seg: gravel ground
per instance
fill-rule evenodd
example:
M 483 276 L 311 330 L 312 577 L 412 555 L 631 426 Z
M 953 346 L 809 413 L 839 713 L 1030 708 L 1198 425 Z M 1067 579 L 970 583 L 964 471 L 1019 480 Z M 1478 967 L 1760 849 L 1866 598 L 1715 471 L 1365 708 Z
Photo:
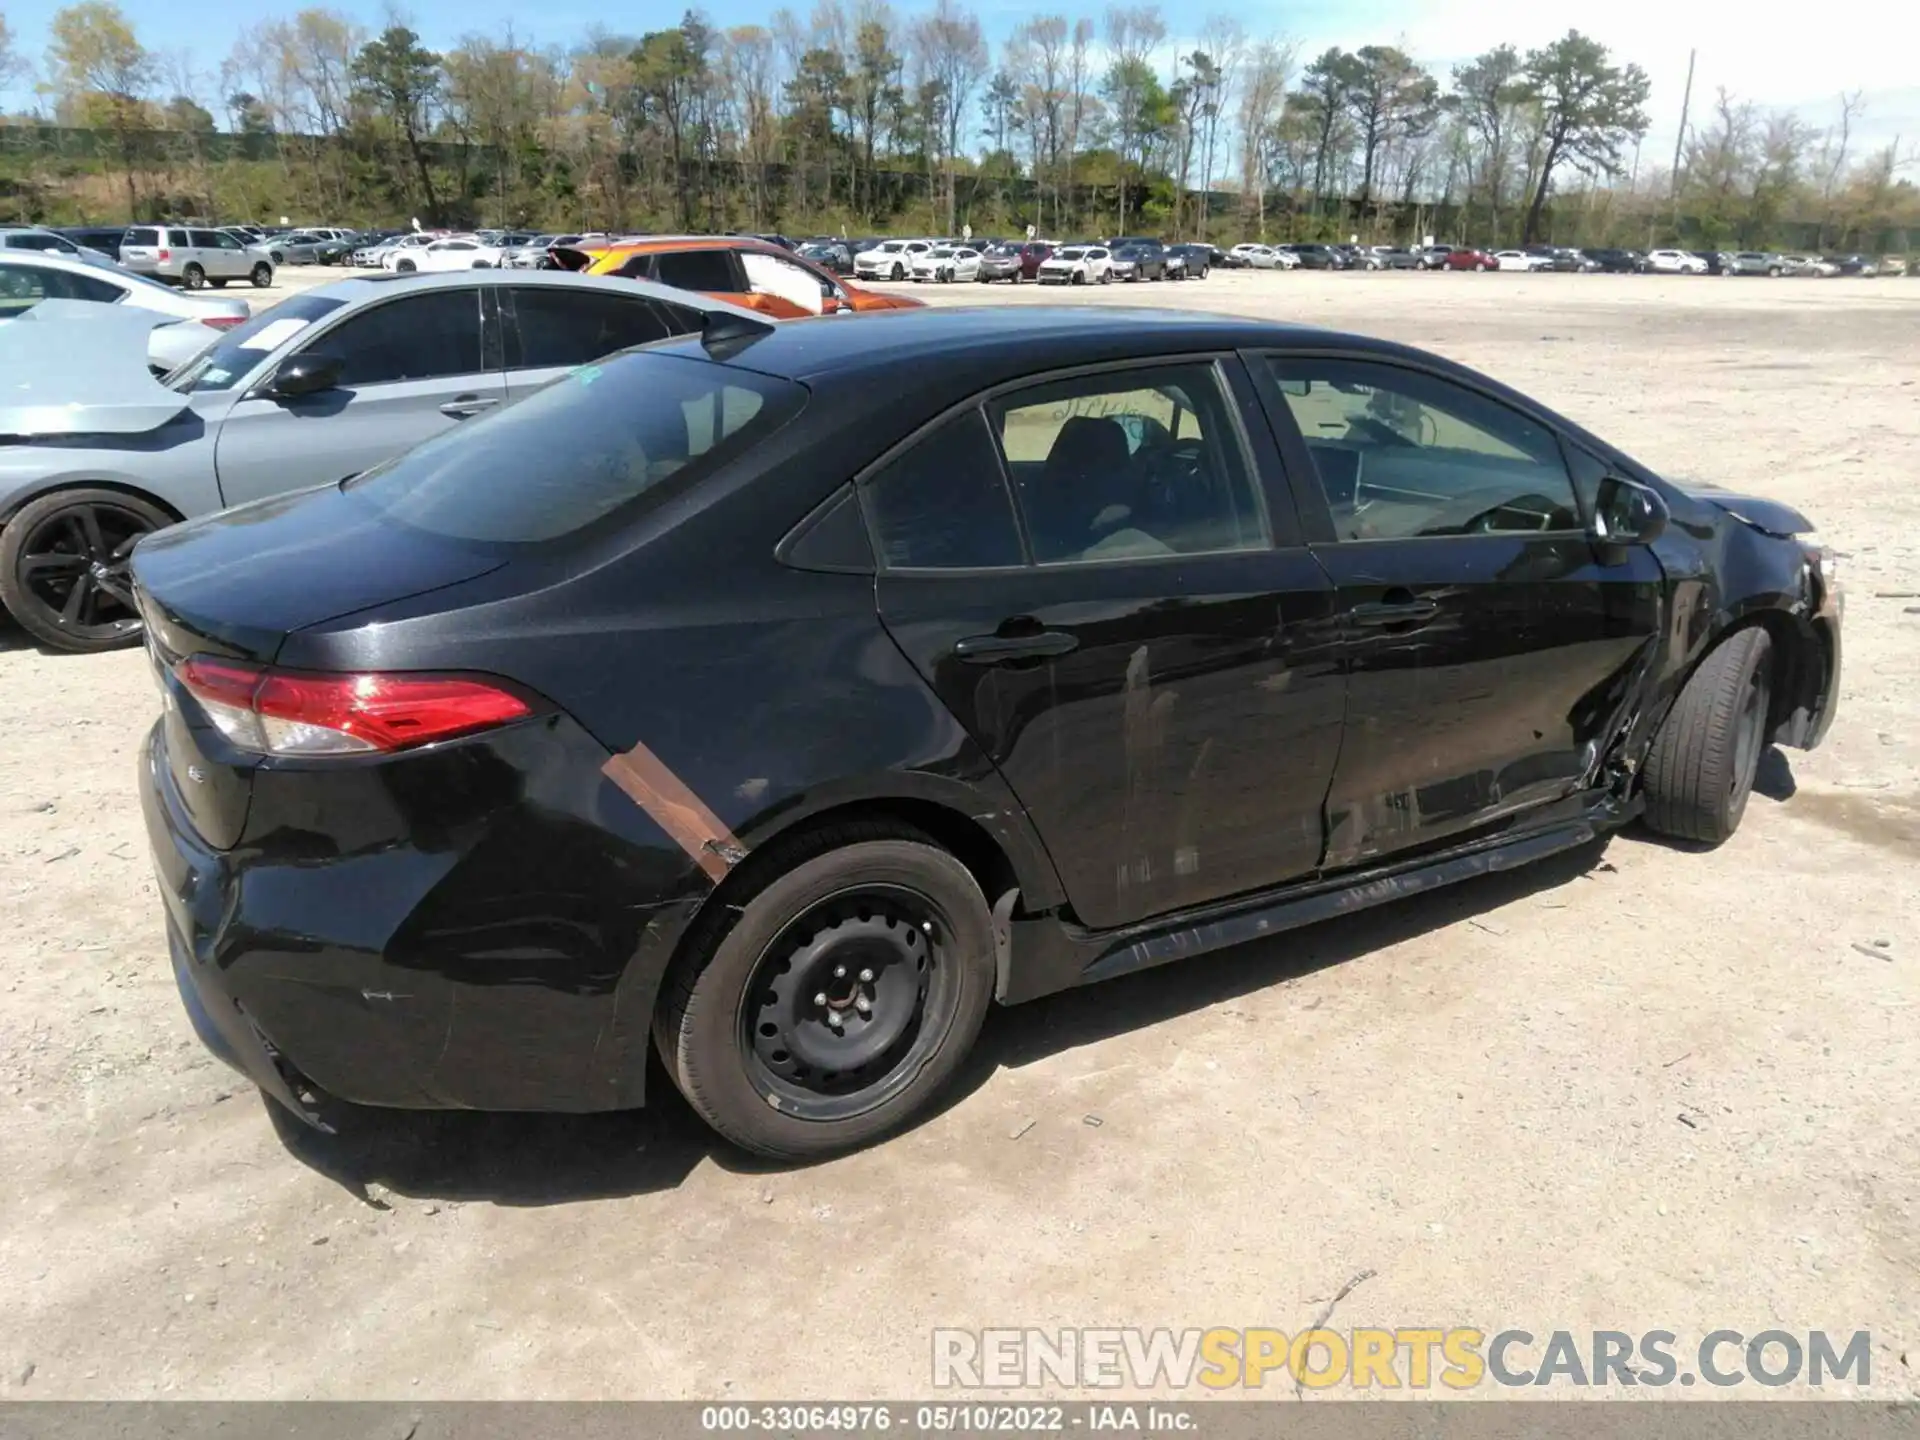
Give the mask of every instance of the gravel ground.
M 1173 304 L 1337 325 L 1431 346 L 1534 392 L 1677 477 L 1715 478 L 1802 505 L 1847 558 L 1847 661 L 1838 723 L 1822 751 L 1772 753 L 1741 834 L 1715 853 L 1686 853 L 1634 831 L 1559 861 L 994 1016 L 964 1083 L 938 1115 L 888 1145 L 806 1170 L 758 1170 L 712 1142 L 663 1083 L 652 1111 L 599 1117 L 369 1116 L 362 1131 L 328 1143 L 278 1127 L 264 1102 L 195 1043 L 175 1001 L 133 786 L 133 753 L 155 705 L 141 654 L 55 657 L 0 629 L 0 1223 L 0 1395 L 24 1397 L 856 1397 L 928 1393 L 931 1326 L 1112 1324 L 1305 1328 L 1357 1274 L 1332 1323 L 1629 1330 L 1871 1330 L 1871 1395 L 1920 1394 L 1920 1152 L 1920 924 L 1920 283 L 1552 276 L 1218 274 L 1205 283 L 1053 296 L 1077 304 Z M 932 290 L 935 303 L 1036 303 L 1034 290 Z

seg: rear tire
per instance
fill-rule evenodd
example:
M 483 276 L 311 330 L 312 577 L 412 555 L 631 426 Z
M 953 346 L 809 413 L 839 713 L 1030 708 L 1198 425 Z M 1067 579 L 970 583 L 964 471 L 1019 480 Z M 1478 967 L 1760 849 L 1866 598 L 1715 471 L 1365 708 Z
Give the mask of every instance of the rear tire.
M 267 288 L 271 285 L 273 277 L 273 271 L 271 266 L 264 261 L 255 265 L 250 274 L 251 283 L 257 288 Z
M 1740 824 L 1766 743 L 1770 700 L 1771 640 L 1764 628 L 1752 627 L 1738 631 L 1708 654 L 1686 683 L 1660 727 L 1642 770 L 1647 825 L 1661 834 L 1715 846 L 1729 838 Z
M 204 269 L 196 263 L 190 263 L 182 270 L 182 283 L 184 288 L 191 290 L 198 290 L 205 287 L 207 278 Z
M 654 1022 L 654 1040 L 667 1069 L 694 1109 L 721 1135 L 750 1152 L 785 1160 L 809 1159 L 862 1145 L 899 1127 L 924 1108 L 954 1075 L 978 1033 L 995 986 L 994 944 L 987 902 L 971 872 L 922 833 L 897 824 L 857 820 L 807 835 L 749 860 L 764 876 L 757 889 L 707 916 L 668 977 Z

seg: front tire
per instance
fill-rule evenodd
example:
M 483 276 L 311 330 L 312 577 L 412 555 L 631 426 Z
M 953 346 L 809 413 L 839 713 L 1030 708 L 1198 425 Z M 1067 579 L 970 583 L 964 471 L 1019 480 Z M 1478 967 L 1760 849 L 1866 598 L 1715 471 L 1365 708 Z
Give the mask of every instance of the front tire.
M 416 263 L 410 259 L 402 259 L 397 261 L 394 268 L 397 273 L 414 273 L 417 269 Z
M 897 282 L 905 279 L 905 273 L 904 269 L 900 264 L 896 263 L 893 268 L 891 276 L 892 280 Z
M 853 822 L 815 833 L 746 863 L 763 865 L 764 882 L 739 907 L 716 907 L 665 984 L 653 1036 L 667 1069 L 694 1109 L 720 1134 L 750 1152 L 785 1160 L 810 1159 L 865 1144 L 895 1129 L 924 1108 L 955 1073 L 978 1033 L 994 987 L 994 950 L 988 905 L 970 871 L 922 833 L 894 824 Z
M 138 643 L 142 627 L 134 602 L 126 561 L 139 537 L 174 523 L 172 516 L 140 497 L 102 488 L 80 488 L 53 492 L 25 505 L 0 533 L 0 602 L 30 636 L 51 648 L 78 653 L 107 651 Z
M 1764 628 L 1752 627 L 1738 631 L 1710 652 L 1686 683 L 1660 727 L 1642 770 L 1647 824 L 1658 833 L 1714 846 L 1731 837 L 1740 823 L 1766 742 L 1770 710 L 1771 640 Z

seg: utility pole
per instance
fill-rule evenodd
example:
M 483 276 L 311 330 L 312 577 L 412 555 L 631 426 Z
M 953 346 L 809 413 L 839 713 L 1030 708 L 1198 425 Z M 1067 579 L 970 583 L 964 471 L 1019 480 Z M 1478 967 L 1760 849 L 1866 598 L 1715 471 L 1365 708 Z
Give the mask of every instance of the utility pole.
M 1672 210 L 1673 239 L 1677 245 L 1679 238 L 1678 229 L 1680 197 L 1680 170 L 1689 116 L 1691 89 L 1694 77 L 1697 51 L 1690 49 L 1688 69 L 1670 179 Z

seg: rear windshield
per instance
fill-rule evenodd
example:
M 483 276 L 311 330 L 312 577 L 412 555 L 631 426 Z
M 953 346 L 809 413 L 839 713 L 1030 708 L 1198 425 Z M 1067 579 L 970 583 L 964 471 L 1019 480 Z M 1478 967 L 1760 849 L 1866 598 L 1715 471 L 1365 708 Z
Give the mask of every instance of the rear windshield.
M 296 295 L 258 313 L 240 325 L 227 330 L 211 348 L 166 378 L 166 385 L 180 394 L 228 390 L 241 381 L 269 354 L 322 317 L 341 307 L 342 300 L 308 294 Z
M 123 245 L 153 247 L 161 244 L 160 234 L 156 229 L 145 227 L 133 227 L 126 231 L 122 240 Z
M 754 446 L 800 411 L 807 391 L 793 383 L 689 357 L 634 351 L 581 367 L 524 400 L 450 431 L 347 483 L 346 489 L 394 521 L 427 532 L 464 540 L 516 544 L 550 541 L 583 529 L 671 479 L 677 488 L 712 472 Z

